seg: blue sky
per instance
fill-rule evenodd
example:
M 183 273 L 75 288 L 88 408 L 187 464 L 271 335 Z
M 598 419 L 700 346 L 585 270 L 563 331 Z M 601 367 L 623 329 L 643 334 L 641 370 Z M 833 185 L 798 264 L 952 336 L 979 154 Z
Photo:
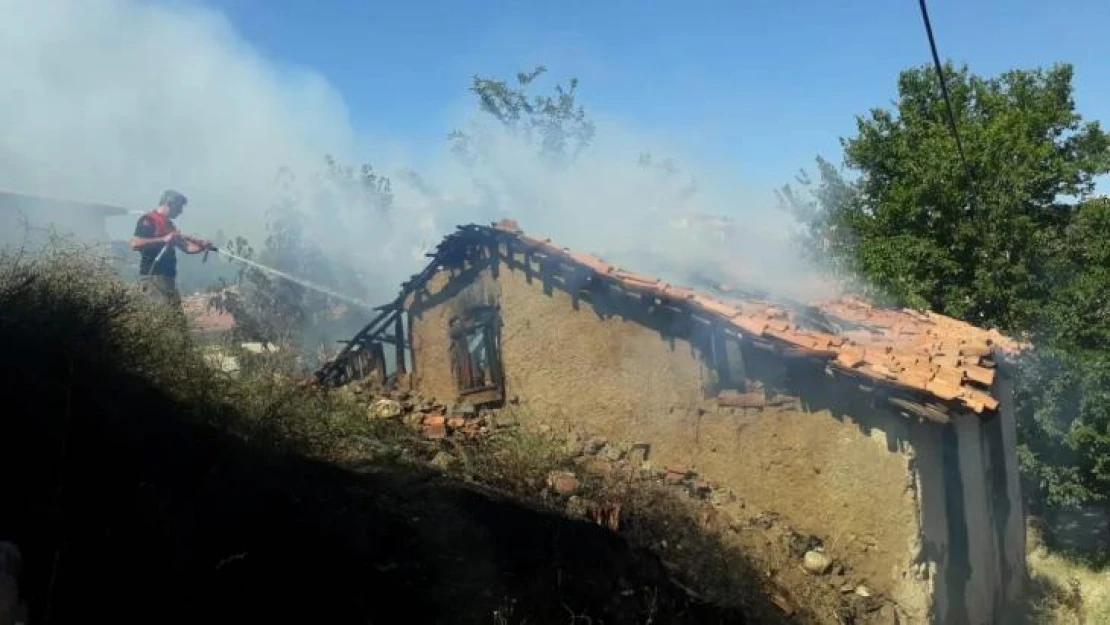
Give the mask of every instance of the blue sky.
M 345 97 L 354 126 L 362 135 L 401 138 L 413 151 L 426 151 L 441 141 L 473 73 L 507 76 L 540 63 L 548 65 L 555 77 L 579 76 L 586 107 L 667 138 L 686 152 L 732 164 L 749 180 L 768 189 L 788 181 L 799 167 L 809 167 L 818 152 L 839 159 L 838 138 L 854 131 L 854 115 L 892 101 L 898 70 L 931 61 L 916 0 L 703 2 L 615 1 L 512 2 L 485 0 L 462 2 L 376 2 L 349 0 L 210 0 L 206 3 L 222 10 L 249 41 L 278 63 L 310 67 L 325 76 Z M 941 54 L 984 74 L 1063 61 L 1076 65 L 1076 102 L 1084 118 L 1110 121 L 1110 39 L 1106 35 L 1110 6 L 1105 0 L 1077 0 L 1059 4 L 1026 0 L 932 1 L 929 8 Z M 367 158 L 373 160 L 373 146 L 366 146 Z

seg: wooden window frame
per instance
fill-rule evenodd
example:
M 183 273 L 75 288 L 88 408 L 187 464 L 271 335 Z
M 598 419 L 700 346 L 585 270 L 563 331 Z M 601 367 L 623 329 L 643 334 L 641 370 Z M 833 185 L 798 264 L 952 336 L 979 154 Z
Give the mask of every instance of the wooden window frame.
M 500 314 L 496 307 L 480 307 L 468 311 L 463 315 L 452 320 L 450 326 L 451 352 L 453 372 L 460 396 L 467 396 L 483 393 L 496 392 L 499 397 L 503 392 L 503 377 L 500 353 Z M 489 378 L 484 385 L 471 386 L 463 373 L 467 369 L 470 352 L 468 339 L 478 332 L 483 332 L 482 342 L 489 368 Z

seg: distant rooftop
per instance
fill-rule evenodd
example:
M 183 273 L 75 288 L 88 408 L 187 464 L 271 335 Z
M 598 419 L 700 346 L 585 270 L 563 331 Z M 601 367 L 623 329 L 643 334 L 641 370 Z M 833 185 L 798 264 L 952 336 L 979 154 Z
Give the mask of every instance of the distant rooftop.
M 101 202 L 49 196 L 21 192 L 5 189 L 0 189 L 0 209 L 9 207 L 13 204 L 30 209 L 75 209 L 101 213 L 105 216 L 116 216 L 128 214 L 129 210 L 122 206 Z

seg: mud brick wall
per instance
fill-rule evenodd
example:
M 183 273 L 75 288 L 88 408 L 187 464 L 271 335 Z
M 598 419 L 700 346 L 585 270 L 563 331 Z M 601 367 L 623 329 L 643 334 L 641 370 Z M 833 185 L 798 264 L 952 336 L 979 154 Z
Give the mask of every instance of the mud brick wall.
M 738 380 L 719 380 L 709 333 L 686 315 L 651 300 L 609 287 L 505 244 L 440 272 L 405 299 L 412 333 L 413 383 L 422 394 L 459 400 L 451 366 L 449 320 L 475 306 L 497 306 L 501 317 L 500 341 L 506 400 L 518 404 L 529 425 L 602 436 L 612 441 L 650 444 L 652 466 L 696 469 L 698 475 L 737 493 L 753 512 L 773 512 L 801 532 L 820 535 L 836 556 L 866 578 L 873 588 L 898 602 L 914 622 L 982 623 L 992 621 L 1002 603 L 1020 587 L 1015 576 L 1024 563 L 1020 555 L 1020 505 L 1006 500 L 1018 493 L 1007 477 L 1015 471 L 1002 433 L 969 409 L 946 425 L 908 416 L 820 370 L 785 366 L 779 358 L 742 350 L 740 393 L 755 392 L 769 401 L 745 407 L 720 406 L 716 396 L 722 385 Z

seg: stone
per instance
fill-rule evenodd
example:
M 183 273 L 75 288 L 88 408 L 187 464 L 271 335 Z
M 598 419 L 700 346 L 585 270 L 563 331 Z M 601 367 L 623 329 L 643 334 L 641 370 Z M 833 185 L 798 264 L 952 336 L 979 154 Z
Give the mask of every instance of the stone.
M 587 462 L 583 463 L 583 468 L 590 474 L 601 477 L 607 477 L 612 475 L 614 469 L 612 464 L 604 460 L 597 458 L 589 458 Z
M 446 417 L 441 414 L 428 414 L 423 416 L 422 421 L 423 425 L 428 426 L 441 426 L 446 425 Z
M 477 409 L 473 404 L 462 402 L 453 405 L 448 413 L 452 415 L 457 415 L 465 417 L 471 417 L 477 415 Z
M 408 413 L 403 416 L 402 421 L 406 426 L 417 428 L 423 423 L 424 415 L 420 413 Z
M 549 487 L 556 493 L 563 496 L 572 495 L 579 489 L 579 482 L 574 473 L 567 471 L 556 471 L 549 474 L 547 481 Z
M 430 462 L 431 466 L 443 471 L 447 470 L 454 463 L 455 459 L 449 452 L 441 451 L 434 456 Z
M 803 565 L 806 571 L 815 575 L 822 575 L 828 572 L 832 564 L 831 560 L 826 554 L 816 551 L 807 551 L 804 556 L 803 561 Z
M 866 598 L 870 598 L 873 594 L 871 590 L 866 586 L 862 584 L 858 584 L 854 590 L 855 594 L 861 597 Z
M 369 412 L 372 419 L 393 419 L 401 416 L 403 412 L 403 408 L 399 402 L 389 399 L 380 399 L 373 402 L 370 406 Z
M 460 429 L 464 427 L 467 423 L 466 419 L 460 416 L 452 416 L 446 419 L 446 424 L 448 428 L 455 429 Z

